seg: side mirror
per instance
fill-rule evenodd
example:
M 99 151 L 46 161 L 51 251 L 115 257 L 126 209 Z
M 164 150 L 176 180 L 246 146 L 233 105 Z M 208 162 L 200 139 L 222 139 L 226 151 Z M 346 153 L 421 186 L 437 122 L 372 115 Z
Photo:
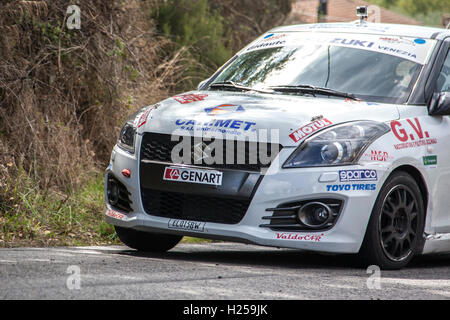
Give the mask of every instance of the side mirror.
M 450 92 L 444 92 L 440 93 L 434 93 L 432 98 L 428 107 L 428 111 L 429 115 L 450 115 Z

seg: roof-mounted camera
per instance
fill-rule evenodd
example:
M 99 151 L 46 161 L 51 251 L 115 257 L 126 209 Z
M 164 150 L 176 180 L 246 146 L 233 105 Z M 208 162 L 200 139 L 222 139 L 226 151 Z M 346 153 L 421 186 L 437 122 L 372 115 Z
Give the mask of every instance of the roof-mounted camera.
M 368 7 L 366 6 L 358 6 L 356 9 L 356 14 L 360 19 L 360 23 L 363 23 L 368 17 Z

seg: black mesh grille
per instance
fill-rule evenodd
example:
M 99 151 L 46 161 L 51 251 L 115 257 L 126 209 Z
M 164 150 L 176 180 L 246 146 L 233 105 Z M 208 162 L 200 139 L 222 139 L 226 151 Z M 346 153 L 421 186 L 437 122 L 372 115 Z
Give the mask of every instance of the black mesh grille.
M 250 200 L 241 200 L 201 195 L 195 195 L 172 192 L 167 192 L 149 189 L 142 189 L 142 199 L 144 208 L 147 213 L 151 215 L 175 219 L 179 219 L 228 224 L 236 224 L 240 222 L 244 216 L 250 203 Z
M 269 167 L 271 162 L 278 154 L 283 146 L 276 144 L 243 142 L 219 140 L 204 141 L 207 145 L 216 141 L 219 145 L 223 146 L 222 159 L 219 163 L 208 164 L 202 161 L 201 163 L 194 163 L 191 156 L 192 149 L 186 157 L 190 162 L 182 162 L 176 164 L 192 164 L 220 169 L 242 170 L 249 171 L 259 171 L 265 167 Z M 146 160 L 163 162 L 168 163 L 173 163 L 171 155 L 173 147 L 182 141 L 181 139 L 177 141 L 171 141 L 171 135 L 149 133 L 145 133 L 143 137 L 141 155 L 141 160 Z M 233 153 L 227 155 L 225 149 L 228 146 L 233 146 Z M 190 137 L 191 141 L 191 146 L 199 142 Z M 180 157 L 184 157 L 183 151 L 179 153 Z M 265 155 L 266 160 L 260 156 L 260 153 Z M 215 151 L 213 151 L 212 156 L 216 156 Z

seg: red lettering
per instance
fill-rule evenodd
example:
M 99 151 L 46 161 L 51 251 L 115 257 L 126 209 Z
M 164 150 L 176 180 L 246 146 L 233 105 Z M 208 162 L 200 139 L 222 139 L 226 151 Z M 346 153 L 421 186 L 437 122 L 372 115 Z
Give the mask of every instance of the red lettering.
M 419 121 L 418 118 L 414 118 L 414 120 L 416 123 L 417 127 L 414 125 L 410 119 L 407 119 L 407 121 L 411 126 L 417 134 L 419 138 L 419 139 L 423 139 L 424 135 L 423 136 L 423 131 L 422 129 Z M 413 138 L 412 140 L 414 140 Z
M 400 122 L 396 121 L 392 121 L 390 125 L 393 132 L 397 139 L 403 142 L 405 142 L 408 140 L 408 136 L 406 132 L 402 127 L 402 125 Z M 400 127 L 401 129 L 400 128 L 397 132 L 397 127 Z

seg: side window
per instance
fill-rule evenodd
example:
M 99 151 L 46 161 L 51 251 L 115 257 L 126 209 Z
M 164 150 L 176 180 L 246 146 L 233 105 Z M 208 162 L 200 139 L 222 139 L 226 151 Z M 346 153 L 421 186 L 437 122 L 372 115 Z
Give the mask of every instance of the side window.
M 441 71 L 438 79 L 436 89 L 437 87 L 437 92 L 450 92 L 450 51 L 449 51 L 445 60 L 444 65 Z

